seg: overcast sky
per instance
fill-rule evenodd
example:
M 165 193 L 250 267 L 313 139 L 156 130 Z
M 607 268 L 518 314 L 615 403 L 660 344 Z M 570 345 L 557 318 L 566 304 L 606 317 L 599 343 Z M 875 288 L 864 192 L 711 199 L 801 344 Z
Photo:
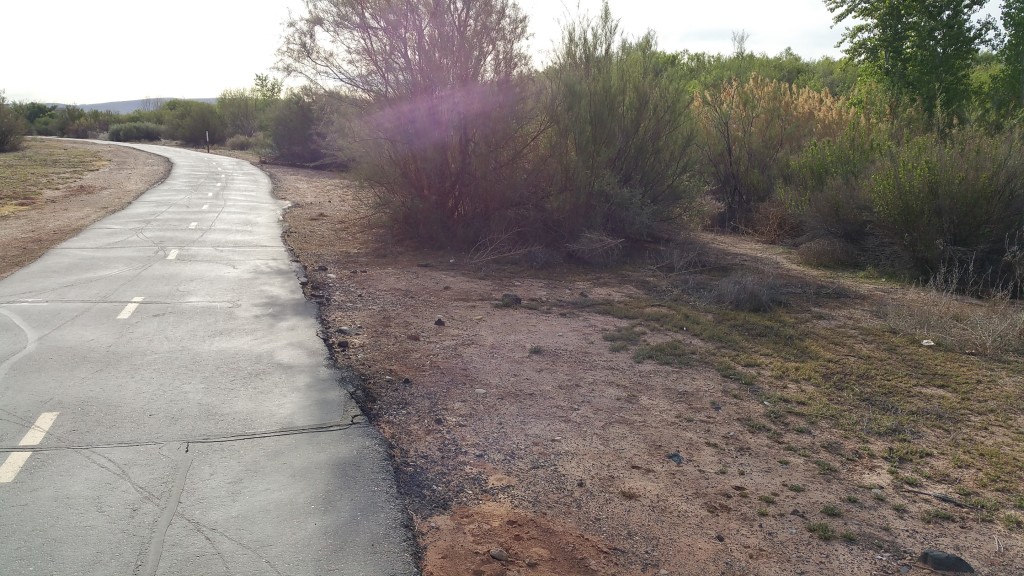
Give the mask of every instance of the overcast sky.
M 150 0 L 5 0 L 3 14 L 5 25 L 0 40 L 0 87 L 9 99 L 84 104 L 154 97 L 216 97 L 223 89 L 251 86 L 254 74 L 271 71 L 289 9 L 300 13 L 303 0 L 176 0 L 167 3 Z M 610 0 L 613 15 L 621 20 L 621 29 L 634 36 L 651 29 L 657 33 L 661 49 L 731 53 L 733 31 L 745 30 L 749 35 L 747 50 L 775 54 L 788 47 L 806 58 L 840 55 L 835 46 L 843 30 L 831 27 L 831 16 L 820 0 Z M 520 5 L 531 15 L 532 47 L 540 65 L 558 35 L 559 23 L 577 11 L 576 0 L 519 0 Z M 579 0 L 579 8 L 595 13 L 600 7 L 600 0 Z M 993 0 L 989 10 L 994 11 L 999 3 Z

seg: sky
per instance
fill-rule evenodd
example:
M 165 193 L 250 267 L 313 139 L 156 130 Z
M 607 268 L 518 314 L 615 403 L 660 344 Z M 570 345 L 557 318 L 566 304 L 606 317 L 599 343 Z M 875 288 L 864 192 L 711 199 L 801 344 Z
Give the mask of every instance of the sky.
M 0 87 L 8 99 L 80 104 L 162 97 L 216 97 L 224 89 L 250 86 L 256 73 L 271 73 L 289 12 L 302 13 L 303 0 L 176 0 L 168 3 L 151 0 L 21 0 L 5 2 L 3 15 L 6 25 L 0 37 Z M 613 16 L 619 19 L 622 31 L 634 37 L 655 30 L 661 50 L 732 53 L 732 32 L 746 31 L 748 51 L 775 55 L 788 47 L 807 59 L 842 54 L 835 46 L 845 26 L 832 27 L 832 18 L 822 0 L 609 0 Z M 530 17 L 531 47 L 537 66 L 543 64 L 559 34 L 559 24 L 581 11 L 598 12 L 601 0 L 518 0 Z M 995 14 L 999 2 L 992 0 L 986 10 Z

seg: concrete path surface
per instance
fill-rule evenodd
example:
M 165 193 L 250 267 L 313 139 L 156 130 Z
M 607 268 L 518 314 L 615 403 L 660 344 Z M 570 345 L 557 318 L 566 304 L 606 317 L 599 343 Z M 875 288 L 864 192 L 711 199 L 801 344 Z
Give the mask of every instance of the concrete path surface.
M 272 197 L 269 178 L 247 162 L 178 149 L 143 145 L 134 147 L 170 158 L 175 165 L 169 177 L 123 211 L 106 218 L 0 283 L 0 575 L 278 575 L 415 575 L 412 540 L 396 498 L 393 478 L 382 443 L 342 388 L 317 332 L 314 309 L 303 299 L 293 263 L 281 241 L 281 203 Z

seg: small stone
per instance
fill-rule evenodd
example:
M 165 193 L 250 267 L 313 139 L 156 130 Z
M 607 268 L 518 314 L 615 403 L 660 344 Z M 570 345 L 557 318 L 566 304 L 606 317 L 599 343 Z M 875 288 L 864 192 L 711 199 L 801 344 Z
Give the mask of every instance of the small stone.
M 432 267 L 432 264 L 428 262 L 422 262 L 417 264 L 418 267 L 427 268 Z
M 437 326 L 442 327 L 446 325 L 446 322 L 441 318 L 439 318 L 433 323 Z
M 348 350 L 350 345 L 349 341 L 347 340 L 340 340 L 336 345 L 338 349 L 343 350 Z
M 447 291 L 452 289 L 453 288 L 449 285 L 445 285 L 444 287 L 443 285 L 443 290 Z
M 407 377 L 405 377 L 402 381 L 403 384 L 407 385 L 411 384 L 411 379 Z
M 299 277 L 299 281 L 300 285 L 304 285 L 308 284 L 308 278 L 304 277 Z
M 918 561 L 935 570 L 960 574 L 969 573 L 975 573 L 975 569 L 963 559 L 955 555 L 936 550 L 925 550 L 920 556 Z
M 328 267 L 324 265 L 319 265 L 321 266 L 317 266 L 317 270 L 323 272 L 324 272 L 328 271 Z
M 682 465 L 684 460 L 682 456 L 678 452 L 674 452 L 667 455 L 666 458 L 672 461 L 678 465 Z
M 500 562 L 506 562 L 509 558 L 508 553 L 501 548 L 490 549 L 489 555 L 494 559 Z
M 530 559 L 526 559 L 525 564 L 528 567 L 532 568 L 537 567 L 540 563 L 536 560 L 531 558 Z
M 417 334 L 409 334 L 408 336 L 407 334 L 407 339 L 411 341 L 420 341 L 421 337 Z
M 584 291 L 581 291 L 579 295 L 580 297 L 585 299 L 590 297 L 588 293 Z
M 663 569 L 658 572 L 659 576 L 666 576 L 670 573 L 667 570 Z
M 486 394 L 487 392 L 487 390 L 478 388 L 475 391 L 476 394 Z
M 724 542 L 725 541 L 725 537 L 721 534 L 716 532 L 715 539 L 720 542 Z
M 445 423 L 444 422 L 443 418 L 439 417 L 436 417 L 434 421 L 436 425 L 442 425 Z

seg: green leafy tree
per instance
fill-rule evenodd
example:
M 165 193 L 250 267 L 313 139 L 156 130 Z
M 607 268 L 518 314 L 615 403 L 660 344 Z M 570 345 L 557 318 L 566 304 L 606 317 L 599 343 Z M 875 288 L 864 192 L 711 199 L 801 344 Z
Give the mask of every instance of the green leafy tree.
M 1004 0 L 1001 12 L 1001 19 L 1003 36 L 998 55 L 1003 67 L 999 79 L 1000 86 L 1007 97 L 1008 102 L 1012 102 L 1014 107 L 1024 110 L 1024 0 Z
M 918 101 L 928 115 L 933 118 L 941 111 L 948 114 L 947 120 L 964 116 L 972 96 L 971 71 L 980 47 L 985 44 L 993 30 L 993 22 L 975 18 L 986 0 L 824 0 L 837 25 L 851 18 L 856 22 L 845 31 L 841 45 L 845 45 L 845 54 L 860 63 L 883 84 L 896 100 Z

